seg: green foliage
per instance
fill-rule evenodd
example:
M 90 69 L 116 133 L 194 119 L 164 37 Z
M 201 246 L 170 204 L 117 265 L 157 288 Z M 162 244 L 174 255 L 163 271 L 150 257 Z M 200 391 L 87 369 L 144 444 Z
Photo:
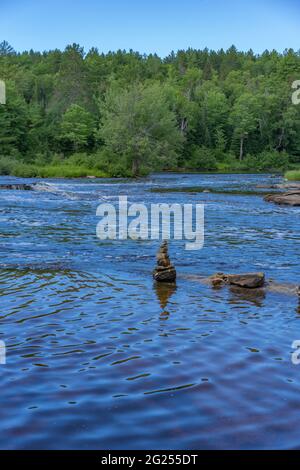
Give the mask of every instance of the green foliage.
M 103 141 L 112 155 L 120 156 L 121 160 L 125 162 L 135 176 L 139 174 L 142 167 L 154 168 L 162 168 L 169 163 L 176 160 L 181 141 L 181 136 L 177 126 L 175 114 L 170 108 L 164 90 L 157 84 L 147 86 L 138 84 L 130 86 L 126 89 L 113 88 L 106 94 L 102 109 L 102 120 L 98 135 Z
M 290 166 L 290 162 L 288 154 L 284 152 L 269 151 L 265 151 L 257 155 L 258 156 L 247 155 L 243 162 L 243 165 L 246 169 L 260 171 L 285 171 Z
M 214 153 L 211 149 L 204 147 L 197 147 L 193 149 L 193 150 L 191 159 L 188 165 L 190 169 L 196 169 L 202 171 L 212 171 L 217 169 L 217 161 L 214 155 Z
M 16 161 L 4 157 L 0 157 L 0 175 L 10 175 L 14 174 L 14 170 L 17 163 Z
M 288 180 L 295 181 L 300 181 L 300 170 L 293 170 L 295 171 L 290 171 L 285 174 L 285 176 Z
M 55 178 L 60 177 L 71 178 L 75 178 L 91 176 L 102 177 L 111 176 L 98 169 L 82 166 L 69 164 L 62 164 L 58 166 L 52 165 L 42 166 L 27 164 L 15 161 L 11 162 L 6 159 L 4 160 L 0 159 L 0 175 L 13 175 L 18 177 L 31 178 L 37 177 L 44 178 Z
M 95 131 L 94 122 L 92 115 L 88 112 L 84 110 L 80 105 L 72 104 L 64 114 L 62 119 L 61 128 L 61 139 L 66 141 L 71 145 L 71 149 L 76 152 L 81 149 L 87 146 L 89 139 L 92 139 Z
M 59 166 L 53 166 L 37 167 L 35 171 L 36 171 L 36 176 L 43 178 L 55 178 L 59 177 L 70 178 L 75 178 L 91 176 L 102 177 L 108 176 L 99 170 L 78 166 L 66 165 L 61 165 Z
M 289 49 L 282 54 L 267 51 L 260 55 L 254 55 L 252 51 L 240 52 L 233 46 L 226 51 L 193 50 L 179 51 L 163 59 L 155 55 L 145 56 L 133 51 L 120 51 L 103 54 L 93 47 L 87 54 L 79 44 L 71 44 L 63 51 L 57 50 L 41 53 L 32 51 L 17 54 L 6 41 L 0 44 L 0 78 L 6 82 L 7 105 L 0 105 L 0 156 L 0 172 L 12 174 L 41 174 L 42 168 L 47 168 L 47 174 L 55 174 L 61 166 L 61 174 L 82 173 L 93 170 L 105 175 L 118 176 L 142 175 L 150 171 L 174 168 L 189 168 L 208 171 L 217 169 L 223 171 L 281 171 L 296 168 L 300 161 L 300 106 L 293 105 L 291 99 L 291 83 L 300 77 L 300 53 Z
M 260 161 L 261 169 L 264 170 L 280 170 L 285 171 L 290 165 L 290 160 L 289 156 L 286 152 L 266 151 L 258 155 Z
M 5 154 L 12 155 L 15 151 L 26 152 L 27 148 L 28 122 L 28 110 L 24 98 L 18 94 L 15 84 L 11 81 L 6 81 L 6 90 L 7 100 L 6 105 L 0 105 L 0 154 L 7 155 Z
M 116 155 L 112 153 L 105 147 L 101 150 L 99 150 L 93 155 L 94 159 L 94 167 L 102 171 L 111 177 L 132 177 L 131 169 L 128 168 L 126 159 Z
M 4 56 L 15 55 L 15 52 L 12 46 L 6 41 L 2 41 L 0 44 L 0 56 Z

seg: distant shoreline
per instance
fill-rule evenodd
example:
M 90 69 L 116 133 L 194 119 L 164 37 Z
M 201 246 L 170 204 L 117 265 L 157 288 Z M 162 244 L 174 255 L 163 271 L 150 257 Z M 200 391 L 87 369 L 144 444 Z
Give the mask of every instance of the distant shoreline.
M 53 178 L 78 178 L 97 179 L 101 178 L 120 179 L 130 179 L 134 180 L 146 178 L 153 173 L 170 174 L 175 174 L 190 175 L 188 174 L 218 175 L 222 174 L 227 175 L 239 175 L 237 174 L 246 175 L 263 175 L 263 174 L 267 175 L 284 176 L 284 172 L 274 171 L 257 171 L 227 170 L 199 171 L 192 169 L 183 169 L 177 168 L 166 170 L 156 171 L 158 172 L 153 171 L 148 174 L 137 176 L 123 175 L 113 176 L 104 172 L 92 169 L 88 169 L 83 167 L 63 166 L 58 167 L 54 166 L 38 167 L 30 165 L 22 165 L 22 167 L 12 172 L 2 172 L 0 176 L 8 176 L 24 178 L 36 178 L 40 179 Z
M 24 178 L 36 178 L 40 179 L 55 178 L 67 179 L 69 178 L 76 179 L 80 178 L 95 179 L 105 178 L 114 179 L 129 179 L 136 180 L 148 177 L 152 173 L 173 174 L 190 175 L 188 174 L 219 175 L 252 175 L 263 175 L 283 177 L 290 181 L 300 181 L 300 170 L 291 170 L 286 172 L 273 169 L 261 171 L 234 169 L 223 170 L 225 169 L 207 171 L 209 170 L 198 170 L 186 168 L 177 168 L 165 169 L 157 172 L 153 171 L 147 174 L 136 176 L 122 174 L 118 175 L 112 175 L 97 169 L 73 165 L 45 166 L 38 166 L 22 163 L 22 164 L 8 168 L 0 169 L 0 176 L 8 176 Z

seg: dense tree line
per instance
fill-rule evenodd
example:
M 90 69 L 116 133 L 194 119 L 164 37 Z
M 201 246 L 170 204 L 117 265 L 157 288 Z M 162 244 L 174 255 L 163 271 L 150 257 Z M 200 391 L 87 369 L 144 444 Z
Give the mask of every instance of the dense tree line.
M 240 52 L 233 45 L 228 51 L 193 50 L 173 52 L 163 60 L 155 54 L 144 55 L 131 51 L 120 51 L 104 54 L 93 48 L 87 54 L 78 44 L 68 45 L 64 51 L 56 50 L 41 53 L 33 51 L 18 53 L 5 41 L 0 44 L 0 78 L 6 82 L 7 105 L 0 105 L 0 171 L 26 173 L 26 169 L 71 165 L 113 175 L 137 175 L 152 170 L 183 168 L 206 170 L 256 170 L 283 169 L 300 164 L 300 107 L 292 104 L 292 82 L 300 78 L 300 53 L 288 49 L 282 54 L 272 50 L 256 56 L 252 51 Z

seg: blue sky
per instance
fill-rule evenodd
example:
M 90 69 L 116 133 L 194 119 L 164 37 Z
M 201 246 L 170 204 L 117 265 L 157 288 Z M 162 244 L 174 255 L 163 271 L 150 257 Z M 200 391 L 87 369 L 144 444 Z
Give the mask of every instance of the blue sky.
M 6 39 L 18 51 L 32 49 L 36 50 L 61 49 L 73 42 L 80 43 L 87 51 L 92 45 L 103 51 L 131 48 L 143 53 L 157 52 L 160 56 L 165 56 L 172 50 L 184 49 L 189 47 L 214 49 L 227 48 L 234 44 L 241 50 L 247 50 L 251 48 L 256 52 L 261 52 L 266 49 L 275 49 L 282 51 L 286 48 L 300 49 L 300 0 L 294 0 L 225 0 L 107 0 L 0 0 L 0 40 Z

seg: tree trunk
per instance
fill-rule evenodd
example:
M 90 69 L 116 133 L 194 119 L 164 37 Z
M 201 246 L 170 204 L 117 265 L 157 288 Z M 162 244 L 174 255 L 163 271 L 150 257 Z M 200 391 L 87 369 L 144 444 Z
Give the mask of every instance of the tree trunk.
M 283 145 L 285 134 L 285 130 L 283 127 L 281 130 L 281 133 L 278 140 L 278 144 L 276 148 L 277 151 L 281 151 L 284 150 L 284 145 Z
M 134 177 L 138 176 L 139 174 L 139 163 L 138 159 L 134 158 L 136 159 L 133 159 L 132 166 L 132 173 Z
M 181 120 L 181 124 L 180 129 L 182 134 L 184 134 L 186 132 L 188 125 L 188 120 L 186 117 Z
M 241 137 L 240 142 L 240 153 L 239 160 L 242 161 L 243 161 L 244 149 L 244 133 Z

